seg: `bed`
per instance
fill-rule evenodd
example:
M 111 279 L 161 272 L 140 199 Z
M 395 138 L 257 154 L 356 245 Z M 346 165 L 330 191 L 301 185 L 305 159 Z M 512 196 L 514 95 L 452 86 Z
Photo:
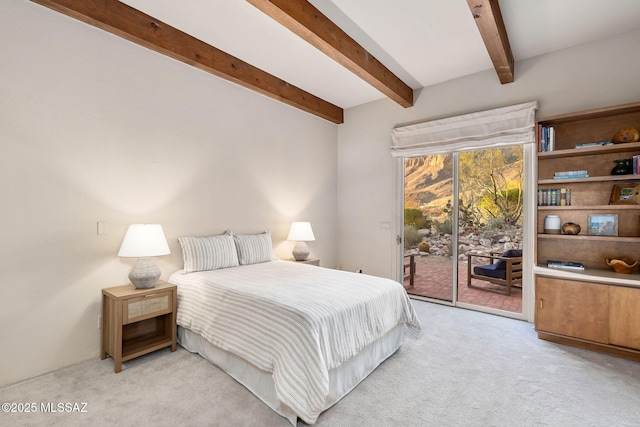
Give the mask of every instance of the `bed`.
M 237 235 L 230 233 L 216 237 L 214 246 L 208 245 L 198 238 L 180 239 L 185 259 L 185 268 L 171 275 L 168 281 L 178 285 L 178 338 L 181 346 L 206 358 L 237 380 L 275 411 L 296 425 L 298 419 L 313 425 L 321 412 L 336 403 L 401 346 L 405 328 L 418 335 L 421 324 L 402 285 L 388 279 L 278 260 L 273 257 L 270 235 Z M 211 264 L 211 256 L 217 260 Z

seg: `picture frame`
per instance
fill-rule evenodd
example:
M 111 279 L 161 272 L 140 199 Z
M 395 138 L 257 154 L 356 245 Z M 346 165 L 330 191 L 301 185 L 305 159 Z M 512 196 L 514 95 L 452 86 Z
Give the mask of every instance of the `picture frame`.
M 618 236 L 618 214 L 588 214 L 588 235 L 601 236 Z
M 634 200 L 633 196 L 635 187 L 640 184 L 636 183 L 623 183 L 619 184 L 613 184 L 609 205 L 618 204 L 639 204 Z

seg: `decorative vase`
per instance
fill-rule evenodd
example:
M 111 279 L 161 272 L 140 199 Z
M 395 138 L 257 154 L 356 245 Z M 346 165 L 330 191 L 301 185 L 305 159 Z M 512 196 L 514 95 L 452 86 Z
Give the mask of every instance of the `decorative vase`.
M 544 234 L 561 234 L 561 218 L 557 215 L 546 215 L 544 222 Z
M 630 159 L 621 159 L 613 161 L 616 163 L 616 164 L 614 168 L 612 169 L 611 174 L 614 175 L 624 175 L 629 174 L 632 172 L 632 168 L 630 164 Z
M 562 230 L 564 234 L 571 235 L 575 235 L 579 234 L 581 230 L 581 226 L 578 224 L 570 222 L 569 222 L 562 225 Z

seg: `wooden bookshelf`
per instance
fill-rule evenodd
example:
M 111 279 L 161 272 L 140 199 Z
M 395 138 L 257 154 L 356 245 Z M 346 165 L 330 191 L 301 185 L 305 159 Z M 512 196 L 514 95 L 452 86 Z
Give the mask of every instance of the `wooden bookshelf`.
M 538 152 L 538 190 L 566 188 L 570 190 L 570 205 L 558 206 L 538 206 L 536 224 L 535 268 L 536 296 L 536 329 L 540 338 L 633 359 L 640 360 L 640 332 L 629 329 L 633 325 L 640 325 L 640 274 L 636 268 L 631 274 L 617 274 L 606 263 L 605 258 L 640 258 L 640 203 L 610 204 L 613 186 L 635 187 L 640 184 L 640 175 L 611 175 L 616 160 L 630 158 L 640 154 L 640 142 L 576 148 L 576 144 L 605 141 L 610 141 L 618 129 L 633 127 L 640 130 L 640 103 L 635 103 L 537 119 L 539 127 L 554 127 L 554 151 Z M 617 235 L 589 235 L 588 218 L 592 214 L 617 216 Z M 582 226 L 579 235 L 543 234 L 544 219 L 547 214 L 559 215 L 562 223 L 573 222 Z M 585 271 L 569 271 L 546 268 L 548 259 L 583 263 Z M 587 171 L 588 177 L 553 179 L 557 171 Z

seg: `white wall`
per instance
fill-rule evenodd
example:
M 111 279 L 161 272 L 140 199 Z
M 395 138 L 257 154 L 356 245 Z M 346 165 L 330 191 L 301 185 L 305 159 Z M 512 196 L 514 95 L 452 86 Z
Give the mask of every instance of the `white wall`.
M 403 109 L 387 99 L 352 108 L 345 112 L 345 123 L 339 127 L 338 166 L 338 261 L 346 271 L 361 268 L 367 273 L 394 278 L 395 239 L 401 220 L 394 205 L 398 168 L 389 153 L 391 129 L 399 125 L 430 120 L 534 100 L 539 100 L 539 117 L 586 109 L 640 101 L 640 86 L 639 82 L 640 56 L 635 54 L 640 43 L 640 29 L 624 34 L 516 63 L 514 84 L 500 85 L 495 71 L 491 70 L 425 88 L 415 94 L 417 98 L 414 107 Z M 392 229 L 381 229 L 380 222 L 392 222 Z
M 310 220 L 317 240 L 309 243 L 312 255 L 321 258 L 322 266 L 336 266 L 337 126 L 25 0 L 0 1 L 0 222 L 2 241 L 0 248 L 0 386 L 99 355 L 98 317 L 101 311 L 101 288 L 128 283 L 127 275 L 134 261 L 115 256 L 129 223 L 162 223 L 173 254 L 158 259 L 165 279 L 182 266 L 182 255 L 177 240 L 178 236 L 215 234 L 230 228 L 238 232 L 272 231 L 277 256 L 287 259 L 294 244 L 285 241 L 291 220 Z M 108 221 L 108 235 L 96 235 L 96 221 Z

